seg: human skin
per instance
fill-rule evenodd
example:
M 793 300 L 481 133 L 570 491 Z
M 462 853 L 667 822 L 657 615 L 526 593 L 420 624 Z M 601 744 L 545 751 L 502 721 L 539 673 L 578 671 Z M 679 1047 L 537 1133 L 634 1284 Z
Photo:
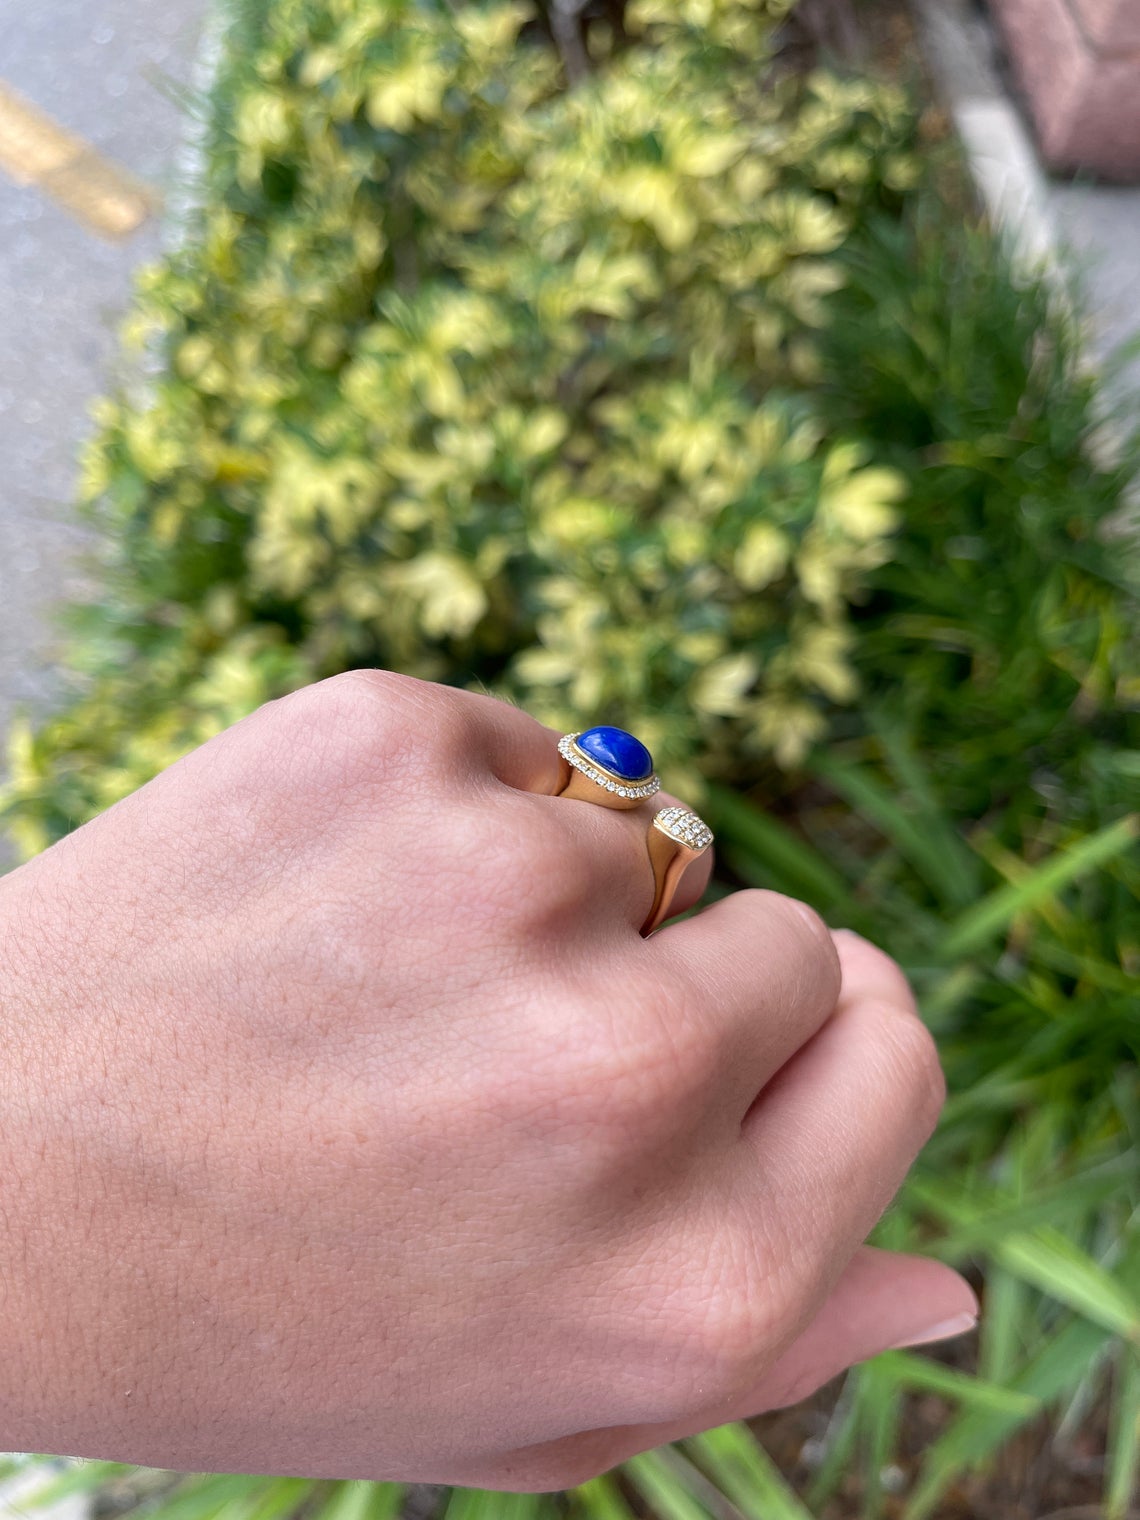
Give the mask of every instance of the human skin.
M 945 1093 L 936 1053 L 897 966 L 862 939 L 830 932 L 808 908 L 773 893 L 743 890 L 641 938 L 653 888 L 644 835 L 652 803 L 626 813 L 560 797 L 556 733 L 505 702 L 386 672 L 352 672 L 267 705 L 0 882 L 0 1445 L 184 1470 L 431 1481 L 519 1491 L 565 1488 L 657 1443 L 799 1399 L 845 1367 L 887 1346 L 957 1332 L 977 1314 L 970 1286 L 942 1264 L 861 1246 L 934 1126 Z M 689 869 L 673 912 L 695 904 L 707 883 L 710 851 Z

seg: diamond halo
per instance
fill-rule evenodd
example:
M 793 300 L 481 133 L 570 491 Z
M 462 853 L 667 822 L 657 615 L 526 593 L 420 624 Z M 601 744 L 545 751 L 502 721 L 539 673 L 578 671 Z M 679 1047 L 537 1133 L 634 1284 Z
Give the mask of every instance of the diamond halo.
M 631 784 L 597 766 L 591 759 L 578 750 L 574 742 L 579 734 L 571 733 L 561 737 L 558 742 L 559 753 L 575 768 L 604 789 L 622 797 L 639 799 L 653 796 L 660 788 L 660 781 L 655 773 L 643 782 Z

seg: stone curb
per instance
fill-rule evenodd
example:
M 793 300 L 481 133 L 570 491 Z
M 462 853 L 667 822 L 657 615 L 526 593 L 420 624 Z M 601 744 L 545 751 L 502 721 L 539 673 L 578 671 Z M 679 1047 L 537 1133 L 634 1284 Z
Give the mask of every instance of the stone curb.
M 1017 108 L 1009 98 L 993 64 L 985 24 L 963 0 L 911 0 L 925 57 L 953 120 L 984 208 L 1016 259 L 1034 269 L 1044 268 L 1059 277 L 1058 233 L 1048 200 L 1045 178 L 1039 166 L 1033 142 Z
M 1059 313 L 1071 321 L 1079 320 L 1073 301 L 1073 265 L 1050 201 L 1048 186 L 1028 126 L 1008 93 L 993 60 L 994 36 L 969 0 L 910 0 L 924 57 L 957 131 L 982 206 L 1016 265 L 1028 275 L 1045 277 L 1055 296 Z M 1121 419 L 1113 415 L 1111 399 L 1103 391 L 1100 423 L 1088 442 L 1090 458 L 1100 467 L 1111 468 L 1120 459 L 1127 432 Z M 1100 373 L 1086 326 L 1079 329 L 1081 362 L 1087 372 Z M 1136 482 L 1126 511 L 1132 516 L 1140 499 L 1140 481 Z

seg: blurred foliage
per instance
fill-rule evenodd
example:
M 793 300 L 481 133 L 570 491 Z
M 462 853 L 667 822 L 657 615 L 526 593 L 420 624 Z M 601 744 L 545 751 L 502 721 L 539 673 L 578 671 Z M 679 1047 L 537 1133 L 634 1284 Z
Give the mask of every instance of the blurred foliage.
M 429 678 L 487 685 L 563 728 L 598 712 L 639 727 L 672 783 L 699 795 L 698 764 L 733 781 L 763 752 L 794 765 L 826 727 L 826 706 L 855 697 L 849 609 L 888 554 L 905 481 L 855 439 L 825 433 L 801 386 L 818 372 L 816 332 L 840 274 L 833 255 L 864 206 L 914 181 L 913 119 L 899 90 L 816 75 L 804 83 L 763 72 L 772 24 L 765 8 L 736 4 L 631 7 L 625 29 L 637 37 L 574 91 L 564 90 L 557 54 L 526 33 L 528 7 L 286 2 L 274 7 L 241 89 L 229 87 L 229 133 L 211 165 L 206 214 L 197 236 L 145 279 L 130 333 L 163 363 L 145 397 L 104 402 L 85 477 L 120 570 L 116 592 L 90 625 L 92 695 L 19 755 L 22 839 L 31 849 L 136 785 L 180 751 L 270 692 L 355 664 L 381 664 Z
M 1109 1443 L 1093 1481 L 1111 1518 L 1126 1515 L 1140 1464 L 1140 1219 L 1138 745 L 1137 546 L 1119 513 L 1137 451 L 1110 465 L 1094 447 L 1099 398 L 1078 360 L 1074 323 L 1049 286 L 1012 271 L 992 235 L 963 215 L 955 170 L 921 141 L 913 109 L 895 86 L 771 64 L 783 4 L 717 0 L 611 8 L 584 36 L 592 69 L 571 88 L 544 15 L 524 7 L 282 0 L 245 11 L 218 80 L 201 216 L 188 242 L 146 278 L 131 329 L 151 372 L 137 393 L 106 402 L 86 470 L 88 503 L 106 544 L 104 600 L 77 613 L 74 701 L 43 725 L 14 730 L 7 819 L 28 854 L 268 697 L 349 665 L 374 663 L 505 694 L 560 728 L 614 720 L 647 737 L 669 787 L 703 807 L 718 833 L 721 888 L 748 882 L 792 892 L 883 943 L 905 964 L 939 1039 L 952 1093 L 944 1121 L 877 1239 L 944 1255 L 985 1282 L 977 1372 L 898 1352 L 856 1370 L 795 1494 L 743 1428 L 710 1432 L 559 1499 L 455 1493 L 437 1502 L 448 1517 L 573 1516 L 779 1516 L 971 1513 L 970 1488 L 1021 1439 Z M 396 1487 L 194 1478 L 146 1506 L 165 1518 L 382 1520 L 404 1504 Z M 904 1420 L 916 1397 L 944 1401 L 942 1434 L 916 1455 Z

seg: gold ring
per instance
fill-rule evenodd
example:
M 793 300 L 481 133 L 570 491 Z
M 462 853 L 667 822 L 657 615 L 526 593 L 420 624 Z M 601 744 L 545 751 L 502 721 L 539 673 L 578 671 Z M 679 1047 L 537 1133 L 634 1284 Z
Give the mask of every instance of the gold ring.
M 564 764 L 562 780 L 555 794 L 620 810 L 634 809 L 661 789 L 649 750 L 627 731 L 609 726 L 597 726 L 585 731 L 563 734 L 557 745 Z M 654 811 L 647 832 L 647 848 L 654 881 L 654 900 L 639 933 L 648 936 L 667 916 L 678 885 L 689 863 L 703 854 L 713 841 L 713 832 L 693 811 L 679 806 L 670 806 Z

